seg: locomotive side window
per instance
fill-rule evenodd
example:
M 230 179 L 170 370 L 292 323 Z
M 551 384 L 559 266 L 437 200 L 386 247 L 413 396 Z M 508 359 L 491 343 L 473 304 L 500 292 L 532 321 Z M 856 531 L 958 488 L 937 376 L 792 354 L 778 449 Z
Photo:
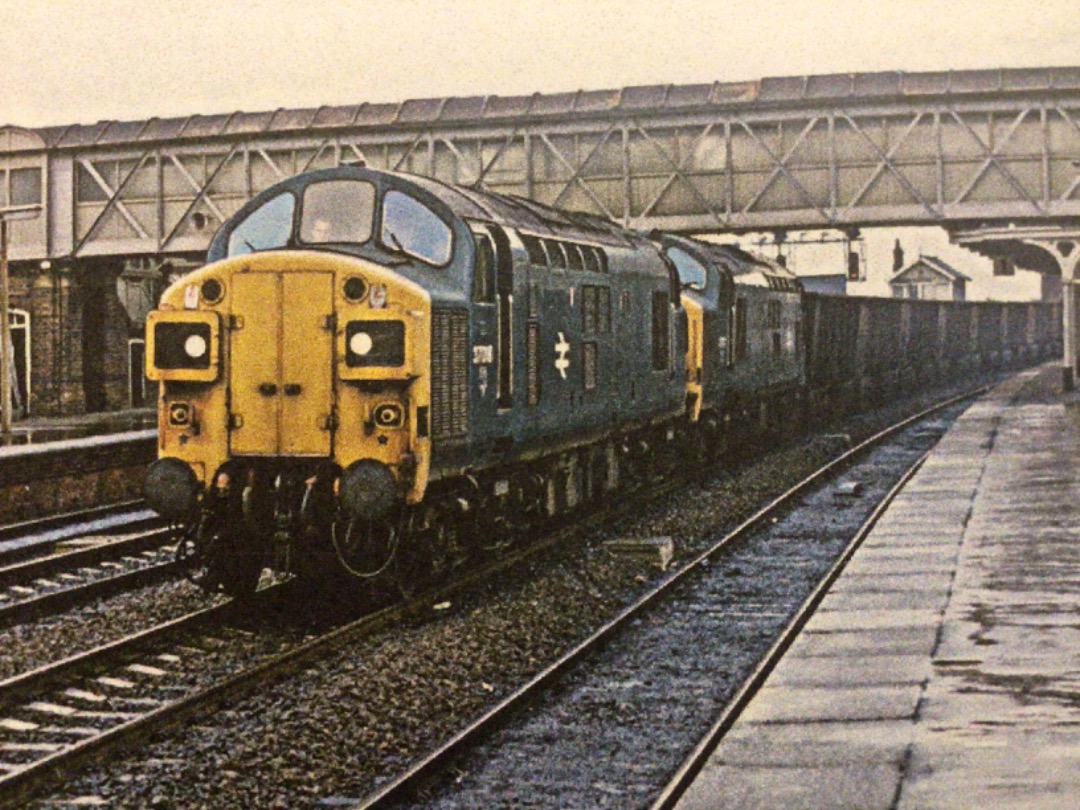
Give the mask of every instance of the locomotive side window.
M 771 338 L 772 342 L 772 355 L 774 360 L 779 360 L 782 355 L 782 336 L 780 331 L 782 326 L 781 309 L 781 302 L 777 300 L 771 300 L 767 302 L 767 326 L 772 332 Z
M 668 257 L 676 267 L 681 286 L 700 291 L 705 289 L 707 281 L 707 275 L 705 267 L 687 252 L 677 247 L 669 247 L 666 252 Z
M 546 240 L 547 251 L 551 265 L 554 268 L 565 270 L 567 267 L 567 259 L 560 243 L 554 240 Z
M 530 263 L 540 267 L 545 267 L 548 263 L 547 255 L 545 251 L 543 241 L 535 236 L 522 235 L 522 240 L 527 251 Z
M 496 269 L 496 288 L 498 308 L 498 357 L 497 402 L 499 408 L 510 408 L 513 404 L 514 329 L 513 324 L 513 264 L 509 241 L 504 231 L 494 224 L 490 229 L 495 250 L 494 261 Z
M 528 304 L 528 317 L 532 319 L 538 318 L 540 313 L 540 307 L 541 289 L 539 283 L 533 283 L 529 285 Z
M 733 335 L 731 360 L 732 364 L 746 360 L 748 345 L 747 316 L 747 301 L 740 297 L 735 300 L 733 308 L 733 316 L 731 320 Z
M 227 256 L 234 256 L 283 247 L 288 244 L 292 232 L 293 218 L 296 200 L 292 193 L 284 193 L 273 198 L 248 215 L 233 231 L 229 238 Z
M 495 303 L 495 276 L 496 262 L 495 251 L 491 239 L 488 235 L 474 231 L 474 238 L 476 242 L 476 265 L 474 275 L 472 296 L 474 301 L 480 303 Z
M 654 370 L 659 371 L 666 369 L 668 365 L 669 345 L 669 297 L 667 292 L 654 291 L 652 296 L 652 365 Z
M 374 185 L 367 182 L 350 180 L 346 181 L 326 181 L 310 185 L 304 190 L 300 227 L 300 240 L 307 243 L 364 243 L 372 236 L 376 193 Z
M 584 261 L 579 246 L 571 243 L 564 243 L 563 245 L 567 255 L 569 268 L 573 270 L 584 271 Z
M 422 203 L 399 191 L 391 190 L 386 192 L 383 202 L 383 214 L 380 238 L 385 246 L 402 252 L 435 266 L 445 266 L 452 256 L 452 233 L 450 227 Z
M 768 328 L 773 329 L 781 329 L 781 302 L 776 300 L 771 300 L 767 302 L 767 314 Z
M 581 246 L 586 271 L 597 273 L 601 272 L 599 260 L 597 253 L 597 249 L 589 246 Z

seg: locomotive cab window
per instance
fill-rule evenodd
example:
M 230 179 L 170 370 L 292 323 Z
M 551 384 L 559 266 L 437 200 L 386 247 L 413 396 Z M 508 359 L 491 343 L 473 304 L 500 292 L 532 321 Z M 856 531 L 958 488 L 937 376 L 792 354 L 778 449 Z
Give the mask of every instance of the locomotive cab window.
M 300 241 L 311 244 L 342 243 L 361 244 L 368 241 L 372 235 L 376 193 L 374 185 L 363 181 L 348 180 L 344 181 L 326 181 L 312 184 L 304 190 L 300 226 Z
M 227 256 L 234 256 L 283 247 L 287 245 L 291 237 L 296 199 L 291 193 L 284 193 L 273 198 L 248 215 L 233 231 L 229 238 Z
M 386 247 L 406 254 L 434 266 L 441 267 L 449 263 L 452 255 L 453 241 L 451 228 L 423 203 L 399 191 L 391 190 L 386 192 L 383 202 L 383 214 L 380 240 Z
M 668 257 L 676 268 L 681 286 L 685 288 L 701 291 L 705 290 L 707 282 L 707 273 L 705 267 L 687 252 L 677 247 L 669 247 L 666 252 Z

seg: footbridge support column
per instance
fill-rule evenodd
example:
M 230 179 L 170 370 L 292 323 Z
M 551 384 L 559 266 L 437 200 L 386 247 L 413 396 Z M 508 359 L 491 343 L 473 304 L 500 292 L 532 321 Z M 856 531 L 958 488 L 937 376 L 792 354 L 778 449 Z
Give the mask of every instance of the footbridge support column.
M 1080 351 L 1080 251 L 1080 227 L 1073 224 L 1055 225 L 985 227 L 969 230 L 949 230 L 952 241 L 987 256 L 996 258 L 1007 257 L 1017 268 L 1036 271 L 1048 276 L 1061 276 L 1063 344 L 1062 381 L 1064 390 L 1071 391 L 1076 388 L 1080 373 L 1078 358 Z
M 1062 384 L 1065 391 L 1075 391 L 1078 375 L 1078 346 L 1080 346 L 1080 281 L 1077 277 L 1080 269 L 1080 238 L 1038 238 L 1023 240 L 1026 244 L 1044 251 L 1056 262 L 1061 273 L 1062 285 L 1063 354 L 1062 373 Z

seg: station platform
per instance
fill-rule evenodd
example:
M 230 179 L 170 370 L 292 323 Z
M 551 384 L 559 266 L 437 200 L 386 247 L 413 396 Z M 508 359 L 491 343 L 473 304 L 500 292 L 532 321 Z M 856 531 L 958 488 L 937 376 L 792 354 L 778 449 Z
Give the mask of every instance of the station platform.
M 1080 809 L 1080 394 L 1062 394 L 1060 365 L 1047 365 L 1012 377 L 972 405 L 951 428 L 865 540 L 813 616 L 677 805 L 678 810 L 718 810 L 726 808 L 901 810 L 1051 810 Z
M 150 407 L 56 417 L 34 417 L 12 420 L 10 436 L 6 440 L 0 436 L 0 448 L 34 444 L 41 444 L 79 438 L 157 429 L 157 414 L 155 408 Z

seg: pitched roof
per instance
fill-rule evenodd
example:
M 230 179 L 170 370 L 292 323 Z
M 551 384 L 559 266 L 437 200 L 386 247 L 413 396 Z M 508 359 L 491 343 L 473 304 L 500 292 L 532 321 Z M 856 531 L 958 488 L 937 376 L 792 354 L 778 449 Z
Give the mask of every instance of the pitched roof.
M 929 255 L 923 255 L 906 267 L 901 270 L 890 280 L 890 284 L 900 281 L 909 273 L 917 267 L 922 266 L 937 274 L 942 276 L 951 282 L 956 281 L 971 281 L 970 277 L 957 270 L 947 263 L 935 256 Z
M 769 77 L 751 81 L 642 86 L 500 97 L 495 95 L 417 99 L 388 103 L 362 102 L 313 108 L 285 108 L 255 112 L 241 111 L 125 121 L 104 120 L 93 124 L 56 125 L 33 129 L 48 149 L 79 148 L 237 136 L 274 135 L 341 128 L 358 129 L 414 128 L 439 124 L 461 124 L 495 120 L 624 115 L 687 109 L 725 109 L 770 105 L 818 105 L 840 99 L 869 100 L 940 96 L 960 97 L 975 94 L 1029 94 L 1033 92 L 1073 91 L 1080 88 L 1080 67 L 1049 67 L 920 72 L 898 71 Z

